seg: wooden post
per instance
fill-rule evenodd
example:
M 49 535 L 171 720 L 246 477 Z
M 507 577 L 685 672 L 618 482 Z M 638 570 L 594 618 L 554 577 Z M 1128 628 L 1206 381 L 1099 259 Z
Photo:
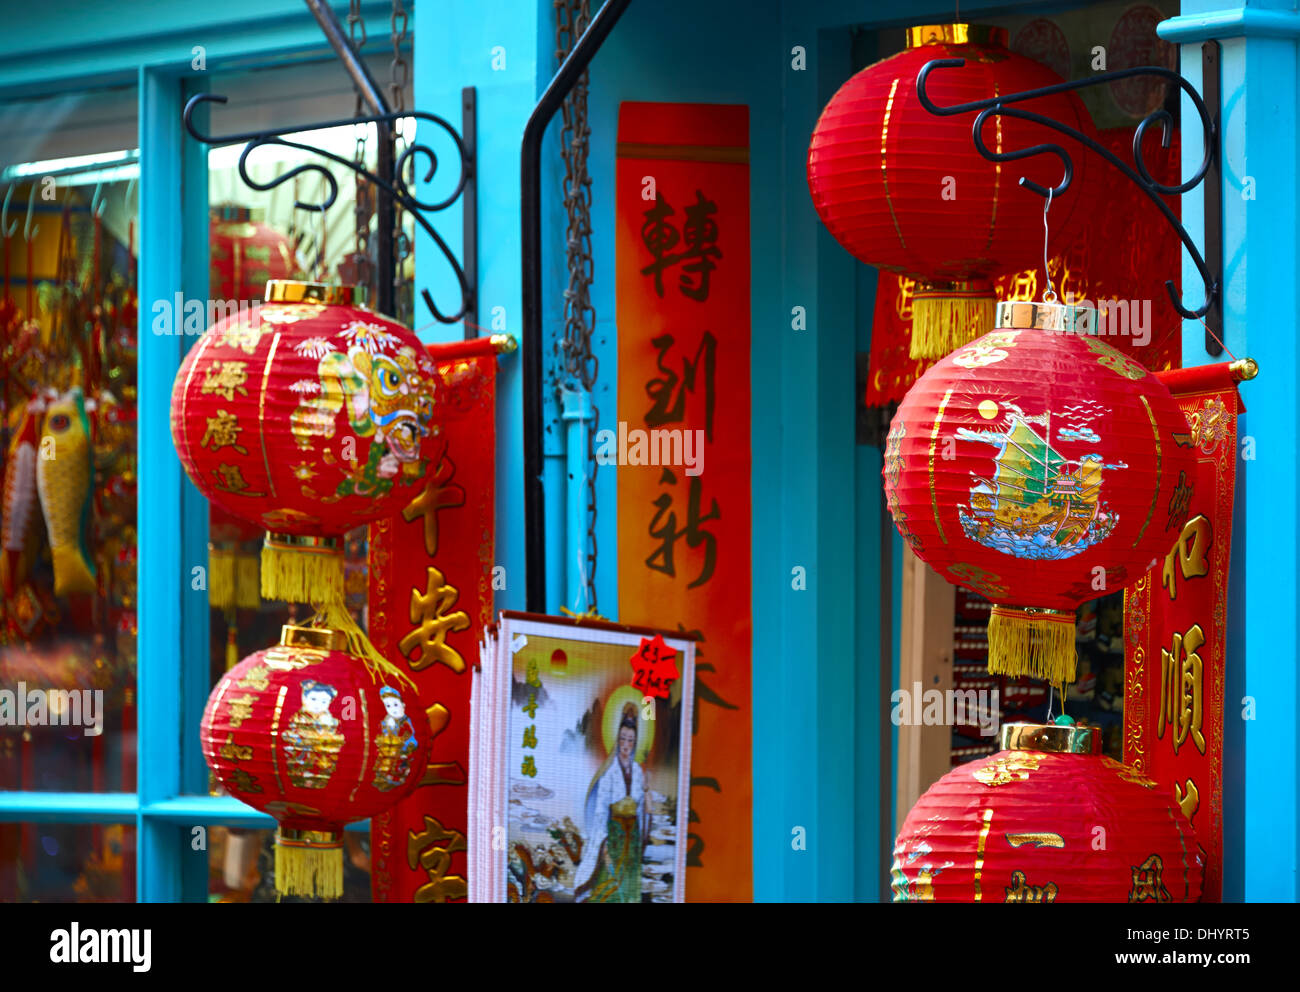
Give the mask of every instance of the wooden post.
M 950 769 L 951 728 L 945 724 L 926 727 L 914 718 L 924 711 L 924 692 L 934 689 L 945 693 L 953 687 L 952 662 L 954 643 L 955 587 L 943 579 L 908 548 L 903 549 L 900 646 L 899 689 L 904 690 L 902 720 L 898 734 L 897 816 L 896 829 L 900 828 L 910 809 L 928 787 Z M 899 708 L 891 703 L 890 716 Z

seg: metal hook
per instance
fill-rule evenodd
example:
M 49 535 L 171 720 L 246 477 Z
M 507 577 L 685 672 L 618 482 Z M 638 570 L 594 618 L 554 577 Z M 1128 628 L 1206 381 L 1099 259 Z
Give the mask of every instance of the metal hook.
M 6 240 L 14 234 L 18 226 L 18 221 L 16 220 L 11 224 L 7 221 L 10 203 L 14 190 L 14 184 L 11 183 L 6 193 L 3 201 L 3 205 L 0 209 L 0 232 Z
M 39 233 L 39 225 L 32 224 L 34 208 L 35 185 L 34 181 L 29 188 L 28 206 L 27 209 L 23 235 L 25 241 L 30 242 Z

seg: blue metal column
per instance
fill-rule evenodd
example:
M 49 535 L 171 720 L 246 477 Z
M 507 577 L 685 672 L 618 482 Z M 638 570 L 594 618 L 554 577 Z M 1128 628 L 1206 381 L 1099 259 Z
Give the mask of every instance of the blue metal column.
M 1295 398 L 1300 388 L 1293 306 L 1300 266 L 1296 163 L 1300 154 L 1297 138 L 1300 19 L 1292 4 L 1270 0 L 1222 10 L 1213 0 L 1185 0 L 1182 15 L 1160 25 L 1159 35 L 1182 45 L 1182 72 L 1199 85 L 1201 41 L 1215 37 L 1222 42 L 1225 343 L 1229 352 L 1259 361 L 1260 378 L 1242 388 L 1251 412 L 1242 422 L 1241 453 L 1237 466 L 1244 523 L 1234 535 L 1244 566 L 1233 579 L 1229 615 L 1242 621 L 1228 628 L 1228 684 L 1242 687 L 1224 700 L 1227 746 L 1243 750 L 1244 781 L 1225 781 L 1225 794 L 1244 795 L 1244 810 L 1225 804 L 1225 835 L 1244 840 L 1244 858 L 1225 861 L 1225 897 L 1257 901 L 1296 901 L 1300 835 L 1297 831 L 1297 736 L 1295 729 L 1300 661 L 1295 632 L 1300 562 L 1300 466 L 1297 461 Z M 1200 322 L 1184 325 L 1183 365 L 1207 362 Z M 1199 239 L 1202 224 L 1200 196 L 1182 198 L 1188 230 Z M 1199 142 L 1193 138 L 1183 145 L 1183 170 L 1186 175 L 1200 162 Z M 1184 261 L 1184 286 L 1199 282 L 1189 261 Z M 1183 119 L 1191 119 L 1192 111 L 1184 100 Z
M 580 614 L 590 608 L 586 585 L 589 547 L 587 536 L 588 475 L 590 470 L 587 459 L 588 431 L 593 415 L 590 393 L 585 390 L 565 389 L 562 394 L 566 457 L 565 500 L 564 513 L 565 525 L 564 548 L 565 606 Z

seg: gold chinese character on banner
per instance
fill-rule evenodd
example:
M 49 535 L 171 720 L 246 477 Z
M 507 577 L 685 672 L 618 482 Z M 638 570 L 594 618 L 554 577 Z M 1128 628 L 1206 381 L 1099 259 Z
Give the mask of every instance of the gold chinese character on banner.
M 452 461 L 445 456 L 439 460 L 436 470 L 432 472 L 424 489 L 402 511 L 402 518 L 409 523 L 419 516 L 423 516 L 423 530 L 426 553 L 431 557 L 437 555 L 439 536 L 437 513 L 441 510 L 465 505 L 465 492 L 462 486 L 449 484 L 455 470 Z
M 1186 522 L 1178 539 L 1165 558 L 1163 572 L 1163 581 L 1171 600 L 1176 599 L 1176 564 L 1184 580 L 1189 580 L 1206 576 L 1209 572 L 1208 552 L 1212 543 L 1212 529 L 1209 520 L 1202 514 Z
M 465 836 L 458 831 L 446 828 L 435 818 L 424 814 L 424 830 L 418 833 L 414 830 L 408 831 L 407 860 L 410 869 L 424 868 L 430 880 L 415 891 L 413 902 L 418 903 L 444 903 L 449 900 L 465 898 L 467 894 L 467 882 L 463 876 L 449 874 L 452 853 L 467 851 Z
M 445 612 L 455 604 L 459 594 L 456 588 L 446 583 L 443 573 L 434 566 L 427 566 L 427 590 L 423 595 L 416 588 L 412 588 L 410 602 L 410 621 L 417 626 L 400 640 L 399 649 L 407 658 L 418 646 L 421 655 L 410 663 L 412 670 L 420 671 L 435 663 L 442 663 L 459 675 L 466 668 L 462 656 L 446 642 L 447 633 L 467 630 L 470 626 L 470 619 L 465 611 Z
M 1203 706 L 1203 664 L 1198 652 L 1205 643 L 1204 632 L 1199 624 L 1195 624 L 1183 634 L 1174 633 L 1172 651 L 1161 648 L 1161 697 L 1157 725 L 1157 738 L 1163 739 L 1166 727 L 1173 728 L 1172 742 L 1175 755 L 1189 735 L 1200 754 L 1205 754 L 1205 742 L 1202 730 Z
M 1163 884 L 1161 878 L 1163 867 L 1162 858 L 1154 853 L 1139 866 L 1131 866 L 1131 888 L 1128 898 L 1129 903 L 1153 901 L 1158 902 L 1172 902 L 1172 897 Z

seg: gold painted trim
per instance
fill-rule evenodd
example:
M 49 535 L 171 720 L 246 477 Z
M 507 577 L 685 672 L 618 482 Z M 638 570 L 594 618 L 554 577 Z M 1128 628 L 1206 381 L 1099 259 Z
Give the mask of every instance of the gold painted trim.
M 272 727 L 270 732 L 271 738 L 271 752 L 273 768 L 281 795 L 286 793 L 278 762 L 279 733 L 278 728 L 284 702 L 288 692 L 288 686 L 281 684 L 273 713 Z
M 896 77 L 892 82 L 886 104 L 881 130 L 881 171 L 886 203 L 889 208 L 891 217 L 901 248 L 906 252 L 907 246 L 895 212 L 889 187 L 889 180 L 888 169 L 886 160 L 888 135 L 894 100 L 901 77 Z
M 367 697 L 366 692 L 360 692 L 359 696 L 362 713 L 363 747 L 362 759 L 359 777 L 349 796 L 349 802 L 355 801 L 357 789 L 365 782 L 367 766 L 370 754 L 369 722 L 368 718 Z
M 978 835 L 977 854 L 975 862 L 973 879 L 974 885 L 974 902 L 982 901 L 982 892 L 981 885 L 984 854 L 987 838 L 990 832 L 993 810 L 991 807 L 984 810 L 982 816 L 982 826 Z
M 227 678 L 223 678 L 218 688 L 216 696 L 211 705 L 211 719 L 214 723 L 218 716 L 220 707 L 225 694 L 230 685 L 232 680 Z M 213 748 L 210 750 L 204 749 L 205 757 L 210 758 L 216 756 L 215 741 L 213 741 Z
M 269 280 L 266 287 L 264 303 L 314 303 L 330 305 L 359 305 L 357 287 L 346 285 L 332 285 L 293 280 Z
M 1157 483 L 1146 519 L 1133 543 L 1132 547 L 1136 548 L 1140 542 L 1153 516 L 1157 501 L 1161 492 L 1163 455 L 1161 441 L 1156 422 L 1147 397 L 1143 395 L 1140 399 L 1148 415 L 1153 434 L 1157 457 Z
M 331 651 L 346 652 L 347 648 L 346 636 L 343 631 L 326 627 L 309 627 L 286 624 L 282 626 L 280 645 L 286 647 L 296 647 L 319 651 Z
M 744 146 L 718 146 L 659 144 L 618 142 L 616 146 L 616 158 L 623 158 L 710 162 L 732 164 L 749 164 L 749 148 Z
M 1012 723 L 1002 725 L 1000 732 L 1000 746 L 1002 750 L 1031 751 L 1060 754 L 1100 755 L 1101 751 L 1101 736 L 1096 728 L 1073 725 L 1069 726 L 1022 723 Z
M 197 345 L 198 349 L 190 366 L 182 393 L 181 425 L 188 424 L 187 408 L 190 385 L 204 352 L 213 339 L 205 333 Z M 182 431 L 181 438 L 185 446 L 185 457 L 190 464 L 195 464 L 188 433 Z M 173 428 L 173 436 L 175 439 L 175 432 Z
M 905 48 L 909 50 L 931 44 L 979 44 L 1006 47 L 1009 39 L 1009 31 L 1005 28 L 989 25 L 961 23 L 913 26 L 905 30 Z
M 939 433 L 945 410 L 954 390 L 950 388 L 944 395 L 940 403 L 932 430 L 929 449 L 929 483 L 934 520 L 940 537 L 944 545 L 948 544 L 942 524 L 940 520 L 935 483 L 935 457 Z
M 276 499 L 274 479 L 269 466 L 269 459 L 265 442 L 264 430 L 265 422 L 265 402 L 270 372 L 280 339 L 280 332 L 277 331 L 273 337 L 264 369 L 259 397 L 259 441 L 262 451 L 265 471 L 271 498 Z
M 1002 301 L 997 304 L 994 328 L 999 329 L 1039 329 L 1063 333 L 1092 334 L 1096 326 L 1096 308 L 1079 305 L 1026 301 Z
M 344 555 L 342 537 L 319 535 L 297 535 L 268 532 L 264 540 L 265 547 L 293 550 L 304 553 L 317 553 L 340 556 Z
M 277 841 L 281 847 L 288 847 L 322 849 L 342 848 L 343 844 L 343 836 L 341 832 L 322 830 L 308 830 L 291 828 L 280 826 L 278 832 Z

